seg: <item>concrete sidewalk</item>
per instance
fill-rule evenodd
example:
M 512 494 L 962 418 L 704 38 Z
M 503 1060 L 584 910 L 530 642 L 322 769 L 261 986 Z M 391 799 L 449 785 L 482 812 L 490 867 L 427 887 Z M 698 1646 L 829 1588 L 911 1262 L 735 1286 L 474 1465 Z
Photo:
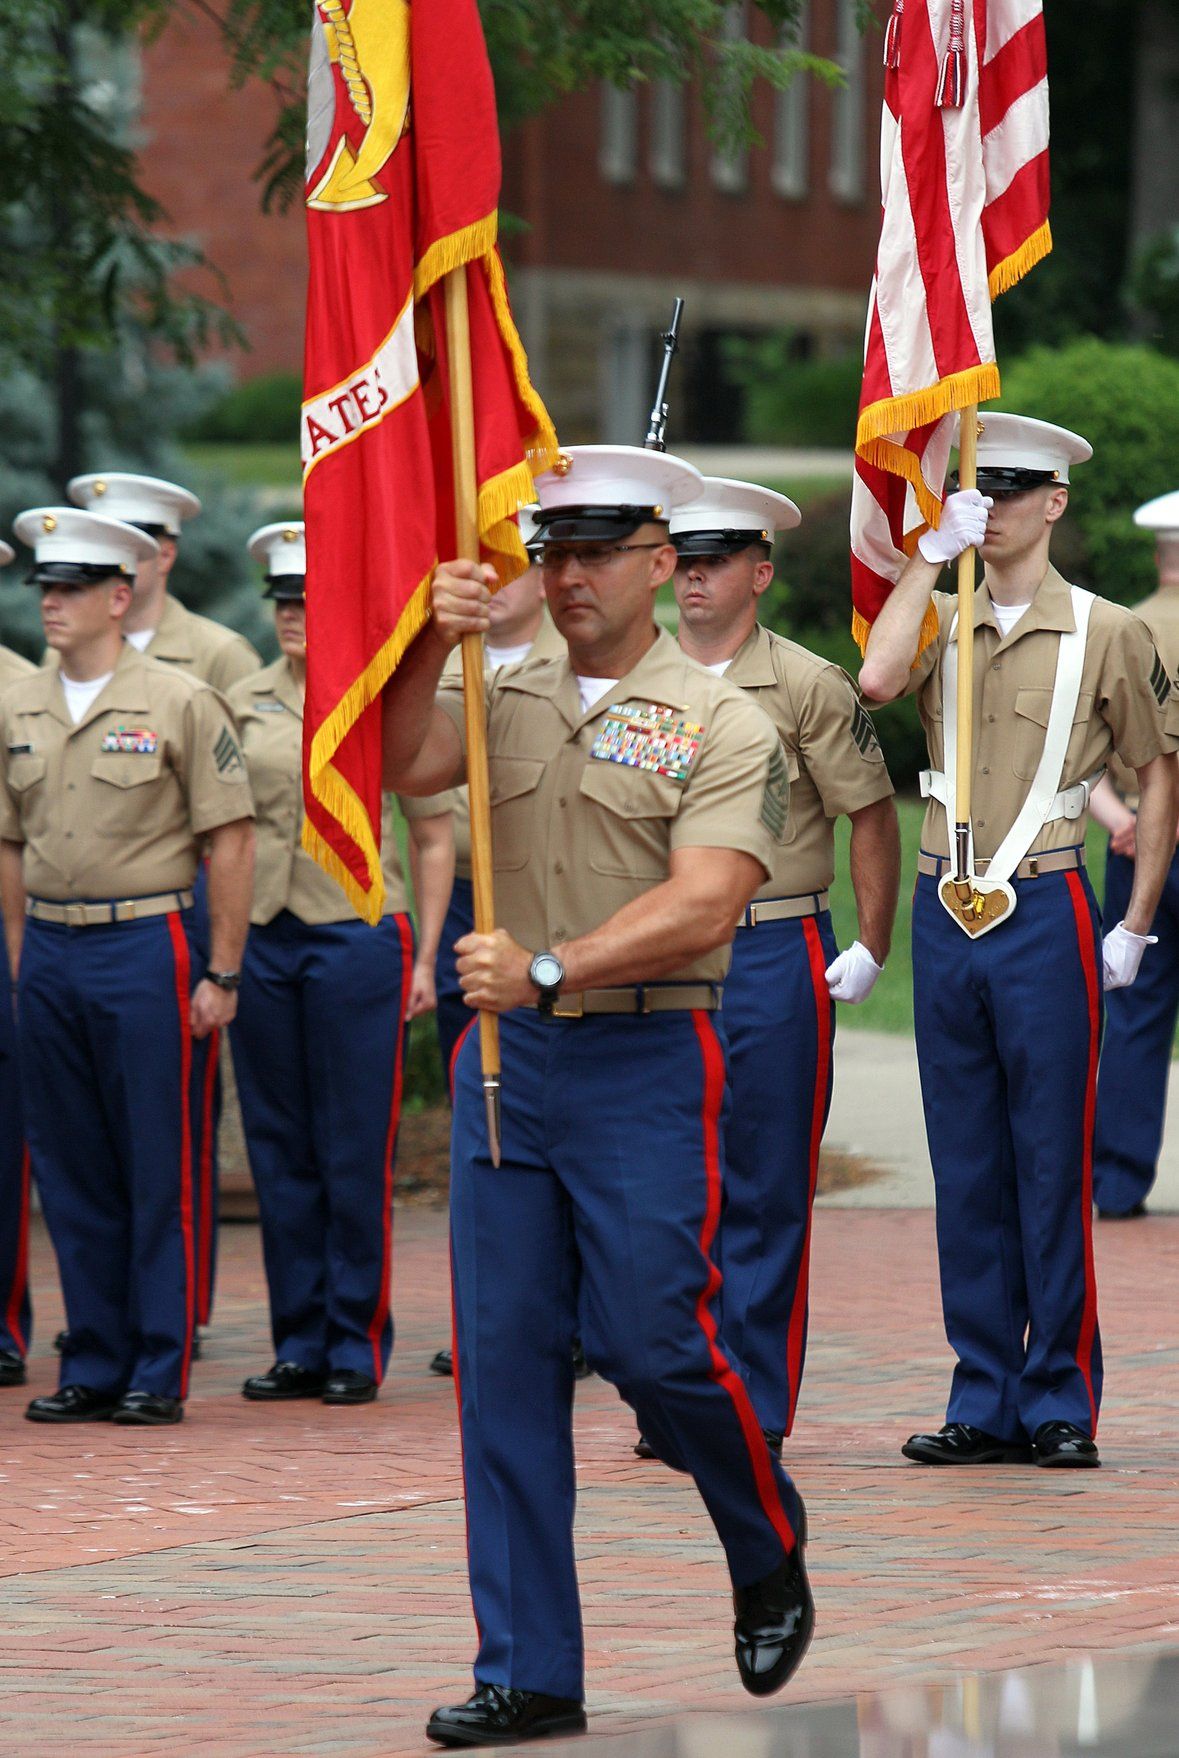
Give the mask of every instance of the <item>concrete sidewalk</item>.
M 29 1388 L 0 1392 L 0 1572 L 5 1578 L 4 1640 L 0 1643 L 0 1754 L 14 1758 L 59 1748 L 120 1758 L 165 1752 L 236 1758 L 342 1753 L 378 1758 L 426 1751 L 421 1729 L 431 1707 L 466 1695 L 475 1639 L 465 1578 L 465 1540 L 453 1388 L 425 1370 L 450 1326 L 444 1214 L 415 1208 L 397 1212 L 394 1293 L 399 1335 L 391 1373 L 378 1403 L 357 1410 L 246 1404 L 239 1381 L 270 1360 L 258 1233 L 246 1224 L 223 1229 L 219 1307 L 183 1425 L 176 1429 L 36 1428 L 20 1419 L 25 1400 L 57 1377 L 48 1341 L 60 1319 L 51 1256 L 38 1224 L 32 1241 L 38 1334 Z M 1163 1644 L 1179 1633 L 1174 1533 L 1179 1522 L 1179 1219 L 1098 1230 L 1097 1251 L 1108 1372 L 1103 1471 L 1073 1475 L 1016 1468 L 961 1474 L 905 1465 L 897 1448 L 908 1432 L 940 1418 L 950 1368 L 938 1311 L 932 1218 L 927 1210 L 825 1211 L 815 1227 L 810 1365 L 788 1460 L 809 1502 L 819 1633 L 799 1677 L 779 1702 L 825 1699 L 912 1679 L 948 1683 L 1013 1664 Z M 725 1572 L 716 1540 L 691 1483 L 632 1457 L 633 1421 L 610 1388 L 594 1379 L 578 1388 L 579 1551 L 589 1662 L 590 1741 L 675 1717 L 758 1713 L 734 1674 Z
M 826 1206 L 844 1207 L 869 1206 L 923 1207 L 933 1204 L 932 1174 L 925 1138 L 917 1064 L 913 1042 L 907 1035 L 843 1028 L 837 1039 L 833 1103 L 824 1146 L 829 1150 L 859 1157 L 882 1169 L 884 1176 L 819 1200 Z M 1170 1115 L 1177 1121 L 1165 1141 L 1158 1180 L 1150 1199 L 1151 1209 L 1158 1214 L 1179 1212 L 1179 1063 L 1172 1065 Z

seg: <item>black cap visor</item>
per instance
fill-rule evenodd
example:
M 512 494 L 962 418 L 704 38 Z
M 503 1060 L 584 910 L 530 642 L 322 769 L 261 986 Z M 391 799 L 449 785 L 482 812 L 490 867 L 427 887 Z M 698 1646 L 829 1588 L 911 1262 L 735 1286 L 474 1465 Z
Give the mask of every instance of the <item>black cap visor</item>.
M 657 513 L 653 505 L 644 507 L 626 506 L 611 507 L 587 505 L 542 510 L 536 517 L 536 526 L 530 545 L 535 548 L 547 543 L 618 542 L 630 536 L 644 524 L 651 522 L 664 522 L 666 516 L 661 512 Z
M 734 555 L 755 544 L 769 554 L 772 547 L 772 541 L 761 528 L 743 530 L 728 528 L 675 533 L 672 540 L 681 559 Z
M 178 535 L 163 524 L 141 521 L 125 521 L 145 534 L 157 540 L 166 537 L 170 538 L 174 542 L 178 542 Z
M 1038 487 L 1056 485 L 1057 477 L 1055 472 L 1021 467 L 984 466 L 977 470 L 977 489 L 982 494 L 999 497 L 1016 495 Z M 952 490 L 957 490 L 959 483 L 958 472 L 950 474 L 949 481 Z
M 134 584 L 134 574 L 117 564 L 102 564 L 61 561 L 36 562 L 26 577 L 26 584 L 41 587 L 68 585 L 87 587 L 105 582 Z
M 263 596 L 277 601 L 302 602 L 305 596 L 305 579 L 303 575 L 286 574 L 266 577 L 267 583 Z

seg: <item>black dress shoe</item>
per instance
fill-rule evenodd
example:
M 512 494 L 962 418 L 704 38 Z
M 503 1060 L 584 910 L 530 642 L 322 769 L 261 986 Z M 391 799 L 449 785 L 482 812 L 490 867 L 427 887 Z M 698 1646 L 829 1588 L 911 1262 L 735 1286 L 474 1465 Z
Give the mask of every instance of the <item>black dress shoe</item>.
M 770 1451 L 777 1460 L 781 1461 L 784 1437 L 782 1433 L 768 1429 L 763 1429 L 763 1434 L 767 1445 Z
M 633 1448 L 634 1455 L 640 1459 L 650 1461 L 657 1460 L 658 1455 L 653 1447 L 641 1432 Z
M 378 1388 L 377 1382 L 370 1376 L 355 1370 L 330 1370 L 322 1395 L 322 1400 L 325 1404 L 352 1405 L 367 1403 L 376 1399 Z
M 444 1348 L 437 1351 L 429 1363 L 429 1371 L 437 1375 L 449 1377 L 453 1376 L 453 1366 L 452 1349 Z
M 0 1387 L 25 1385 L 27 1378 L 27 1372 L 24 1360 L 16 1351 L 0 1350 Z
M 60 1354 L 63 1352 L 68 1342 L 69 1333 L 67 1329 L 62 1329 L 55 1334 L 52 1341 L 52 1345 L 55 1351 Z
M 575 1380 L 582 1380 L 591 1376 L 593 1371 L 589 1365 L 581 1341 L 577 1339 L 573 1345 L 572 1357 L 573 1365 L 573 1372 Z
M 65 1385 L 53 1394 L 37 1397 L 26 1407 L 25 1416 L 30 1421 L 48 1423 L 62 1423 L 106 1420 L 111 1418 L 119 1402 L 118 1398 L 110 1394 L 79 1385 Z
M 806 1520 L 805 1509 L 799 1497 L 800 1518 L 796 1543 L 790 1555 L 769 1575 L 754 1584 L 734 1590 L 736 1660 L 742 1684 L 753 1695 L 768 1695 L 780 1689 L 797 1669 L 810 1642 L 814 1627 L 814 1603 L 805 1569 Z
M 967 1424 L 947 1423 L 935 1434 L 920 1434 L 912 1436 L 900 1450 L 904 1456 L 919 1463 L 934 1465 L 978 1465 L 1015 1463 L 1026 1464 L 1032 1462 L 1032 1449 L 1029 1444 L 1005 1441 Z
M 1038 1466 L 1076 1468 L 1098 1468 L 1101 1462 L 1096 1444 L 1080 1427 L 1064 1421 L 1042 1423 L 1036 1430 L 1033 1439 L 1035 1462 Z
M 326 1383 L 326 1374 L 322 1371 L 307 1369 L 291 1361 L 277 1361 L 268 1372 L 247 1378 L 242 1385 L 242 1395 L 249 1400 L 268 1401 L 321 1397 Z
M 436 1710 L 427 1724 L 426 1733 L 431 1740 L 446 1746 L 508 1745 L 525 1740 L 585 1732 L 587 1723 L 583 1703 L 499 1685 L 482 1685 L 465 1704 Z
M 129 1390 L 121 1399 L 112 1415 L 113 1422 L 124 1425 L 159 1426 L 179 1423 L 184 1417 L 184 1405 L 180 1399 L 139 1390 Z
M 1113 1210 L 1098 1207 L 1097 1213 L 1100 1220 L 1122 1220 L 1145 1217 L 1149 1213 L 1145 1200 L 1140 1200 L 1126 1210 Z

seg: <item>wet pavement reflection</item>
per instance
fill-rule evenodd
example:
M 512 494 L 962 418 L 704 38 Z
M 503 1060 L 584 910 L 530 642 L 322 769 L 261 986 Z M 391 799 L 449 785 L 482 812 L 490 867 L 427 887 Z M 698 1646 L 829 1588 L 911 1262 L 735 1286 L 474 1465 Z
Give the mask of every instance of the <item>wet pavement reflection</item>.
M 605 1716 L 591 1717 L 592 1748 L 623 1758 L 1179 1758 L 1179 1651 L 1154 1650 L 960 1677 L 940 1685 L 906 1684 L 891 1690 L 812 1705 L 799 1705 L 733 1715 L 694 1715 L 678 1723 L 612 1736 L 605 1733 Z M 585 1741 L 545 1744 L 551 1758 L 587 1757 Z

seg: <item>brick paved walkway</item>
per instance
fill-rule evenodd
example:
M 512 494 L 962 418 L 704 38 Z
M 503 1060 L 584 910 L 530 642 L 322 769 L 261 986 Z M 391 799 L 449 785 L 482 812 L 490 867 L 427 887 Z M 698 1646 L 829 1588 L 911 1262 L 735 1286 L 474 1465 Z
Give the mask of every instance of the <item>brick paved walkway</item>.
M 0 1392 L 0 1571 L 6 1576 L 0 1666 L 0 1752 L 27 1755 L 62 1743 L 119 1758 L 164 1751 L 250 1758 L 264 1754 L 421 1752 L 424 1712 L 464 1694 L 472 1649 L 452 1388 L 424 1371 L 448 1327 L 443 1216 L 429 1210 L 398 1212 L 396 1282 L 399 1340 L 391 1378 L 379 1403 L 357 1412 L 311 1404 L 259 1409 L 237 1395 L 242 1375 L 269 1362 L 256 1229 L 225 1228 L 220 1306 L 183 1427 L 144 1434 L 104 1426 L 51 1430 L 23 1423 L 24 1391 Z M 810 1502 L 819 1636 L 787 1700 L 827 1697 L 883 1683 L 1177 1639 L 1179 1615 L 1175 1535 L 1179 1514 L 1179 1217 L 1098 1229 L 1098 1259 L 1107 1362 L 1106 1469 L 1074 1477 L 1012 1468 L 966 1476 L 905 1466 L 896 1447 L 911 1429 L 939 1418 L 947 1361 L 933 1289 L 932 1219 L 927 1211 L 824 1210 L 817 1230 L 812 1358 L 790 1461 Z M 745 1710 L 730 1658 L 723 1563 L 693 1489 L 678 1477 L 630 1458 L 631 1422 L 612 1391 L 595 1380 L 579 1390 L 580 1548 L 595 1729 L 605 1734 L 688 1710 Z M 48 1249 L 38 1235 L 33 1253 L 39 1328 L 30 1392 L 49 1389 L 56 1373 L 48 1342 L 59 1315 Z

